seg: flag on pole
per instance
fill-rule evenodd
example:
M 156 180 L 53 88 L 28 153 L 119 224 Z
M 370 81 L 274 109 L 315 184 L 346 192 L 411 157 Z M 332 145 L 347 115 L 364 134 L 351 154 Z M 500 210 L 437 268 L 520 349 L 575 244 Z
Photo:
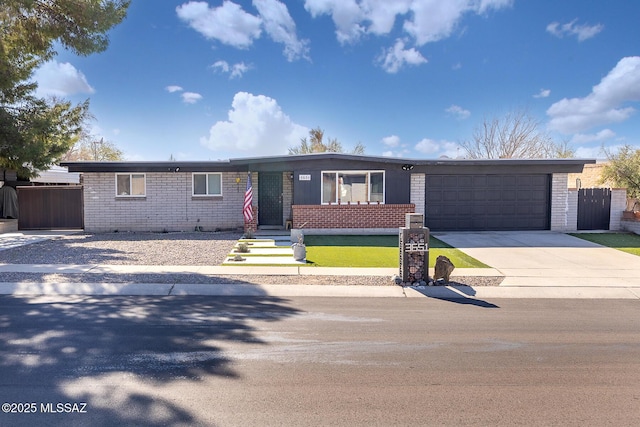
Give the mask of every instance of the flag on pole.
M 253 193 L 251 179 L 251 174 L 249 171 L 247 180 L 247 184 L 244 198 L 243 213 L 245 224 L 253 220 L 252 202 L 253 198 Z

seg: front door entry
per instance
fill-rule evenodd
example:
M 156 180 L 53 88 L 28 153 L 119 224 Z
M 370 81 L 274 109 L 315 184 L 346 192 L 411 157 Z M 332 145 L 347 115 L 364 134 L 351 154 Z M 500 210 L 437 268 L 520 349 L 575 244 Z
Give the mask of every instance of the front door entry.
M 280 172 L 260 172 L 258 177 L 259 183 L 258 188 L 259 192 L 258 197 L 258 224 L 268 226 L 283 226 L 283 174 Z

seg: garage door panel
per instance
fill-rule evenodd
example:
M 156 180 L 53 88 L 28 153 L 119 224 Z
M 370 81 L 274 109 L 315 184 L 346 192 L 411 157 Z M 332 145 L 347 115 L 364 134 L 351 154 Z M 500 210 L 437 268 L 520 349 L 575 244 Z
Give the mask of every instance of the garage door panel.
M 488 197 L 489 192 L 487 190 L 483 189 L 473 190 L 473 198 L 474 202 L 478 202 L 480 203 L 485 201 L 489 198 Z
M 469 190 L 459 190 L 458 193 L 458 201 L 463 202 L 472 202 L 474 198 L 473 195 L 473 191 Z
M 482 189 L 486 188 L 488 184 L 487 181 L 487 176 L 478 175 L 474 175 L 473 181 L 473 185 L 474 189 Z
M 458 186 L 458 176 L 443 176 L 442 179 L 442 184 L 443 188 L 454 188 Z
M 485 175 L 474 174 L 461 176 L 453 175 L 426 175 L 425 221 L 427 226 L 435 230 L 527 230 L 550 229 L 550 176 L 545 174 L 533 175 L 513 175 L 507 174 Z
M 518 200 L 519 196 L 518 191 L 514 190 L 505 190 L 501 193 L 502 195 L 502 200 L 506 202 L 507 201 L 513 201 Z
M 468 188 L 473 186 L 473 177 L 471 176 L 459 176 L 458 179 L 457 183 L 458 187 L 466 187 Z

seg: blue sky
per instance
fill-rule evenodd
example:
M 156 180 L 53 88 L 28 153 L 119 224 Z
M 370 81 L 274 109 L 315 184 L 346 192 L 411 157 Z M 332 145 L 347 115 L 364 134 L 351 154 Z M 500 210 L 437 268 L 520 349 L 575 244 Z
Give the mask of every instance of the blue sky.
M 367 154 L 416 158 L 456 157 L 463 154 L 458 143 L 471 137 L 474 129 L 486 120 L 525 108 L 556 141 L 568 141 L 580 157 L 602 157 L 601 146 L 613 149 L 625 143 L 640 147 L 640 25 L 640 2 L 628 0 L 593 1 L 575 0 L 303 0 L 163 1 L 133 0 L 125 21 L 111 31 L 108 51 L 81 58 L 63 50 L 34 74 L 41 95 L 59 95 L 77 102 L 90 98 L 94 133 L 123 149 L 127 160 L 210 160 L 284 154 L 314 127 L 323 128 L 326 138 L 337 138 L 347 151 L 361 141 Z

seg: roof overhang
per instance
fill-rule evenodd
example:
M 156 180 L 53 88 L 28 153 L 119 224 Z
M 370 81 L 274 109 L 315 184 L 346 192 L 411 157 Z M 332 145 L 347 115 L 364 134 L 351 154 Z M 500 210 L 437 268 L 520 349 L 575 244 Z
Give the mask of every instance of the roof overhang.
M 585 164 L 596 164 L 596 159 L 417 159 L 375 156 L 368 156 L 337 153 L 317 153 L 313 154 L 273 156 L 246 158 L 238 158 L 222 161 L 176 161 L 154 162 L 64 162 L 60 165 L 67 167 L 70 172 L 185 172 L 237 171 L 289 171 L 329 166 L 335 169 L 346 168 L 361 168 L 368 165 L 390 169 L 397 168 L 408 172 L 438 174 L 461 173 L 467 174 L 476 173 L 484 174 L 499 173 L 570 173 L 581 172 Z

